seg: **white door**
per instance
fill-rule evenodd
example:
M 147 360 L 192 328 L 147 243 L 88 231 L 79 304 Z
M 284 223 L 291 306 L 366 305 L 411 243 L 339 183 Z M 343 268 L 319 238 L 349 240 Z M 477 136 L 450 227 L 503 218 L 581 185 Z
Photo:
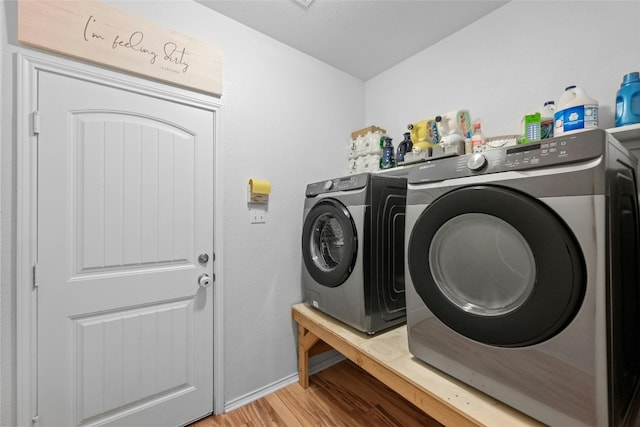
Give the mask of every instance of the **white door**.
M 211 287 L 199 286 L 199 275 L 213 276 L 213 164 L 214 112 L 175 101 L 39 70 L 38 107 L 40 119 L 38 142 L 38 218 L 37 403 L 40 426 L 102 425 L 177 426 L 208 414 L 213 411 L 213 304 Z M 198 259 L 204 253 L 210 260 Z

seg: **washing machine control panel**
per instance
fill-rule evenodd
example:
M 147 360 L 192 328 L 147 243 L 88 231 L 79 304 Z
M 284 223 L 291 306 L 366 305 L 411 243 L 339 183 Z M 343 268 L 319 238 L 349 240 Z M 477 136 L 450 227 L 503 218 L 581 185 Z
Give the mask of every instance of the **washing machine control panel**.
M 342 191 L 354 190 L 366 187 L 369 179 L 369 173 L 363 173 L 365 174 L 360 174 L 322 181 L 307 185 L 306 194 L 307 197 L 314 197 L 320 194 Z
M 593 130 L 536 142 L 532 142 L 515 146 L 489 150 L 483 152 L 429 161 L 416 165 L 408 172 L 408 183 L 433 182 L 455 178 L 508 171 L 534 169 L 554 166 L 588 160 L 602 155 L 606 148 L 607 134 L 602 130 Z

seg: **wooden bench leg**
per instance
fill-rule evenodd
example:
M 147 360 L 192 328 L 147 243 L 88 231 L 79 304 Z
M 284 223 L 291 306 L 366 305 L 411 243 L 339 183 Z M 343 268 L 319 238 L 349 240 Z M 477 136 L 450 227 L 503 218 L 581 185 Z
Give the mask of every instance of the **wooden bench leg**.
M 310 351 L 319 340 L 319 338 L 300 324 L 298 326 L 298 354 L 299 376 L 299 384 L 305 389 L 309 387 L 309 361 Z

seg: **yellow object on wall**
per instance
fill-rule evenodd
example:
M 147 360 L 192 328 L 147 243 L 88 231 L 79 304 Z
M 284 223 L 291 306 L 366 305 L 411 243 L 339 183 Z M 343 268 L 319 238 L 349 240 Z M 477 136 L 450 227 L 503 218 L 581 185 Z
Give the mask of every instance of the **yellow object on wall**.
M 269 194 L 271 193 L 271 183 L 266 180 L 250 179 L 248 183 L 248 203 L 268 203 Z

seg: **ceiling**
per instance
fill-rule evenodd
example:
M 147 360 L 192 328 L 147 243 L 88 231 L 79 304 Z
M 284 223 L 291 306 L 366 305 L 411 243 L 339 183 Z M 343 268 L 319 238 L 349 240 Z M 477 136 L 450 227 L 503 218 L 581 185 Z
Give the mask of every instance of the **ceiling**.
M 281 42 L 363 80 L 367 80 L 434 44 L 505 4 L 508 1 L 460 0 L 437 1 L 433 0 L 195 0 L 207 7 Z

